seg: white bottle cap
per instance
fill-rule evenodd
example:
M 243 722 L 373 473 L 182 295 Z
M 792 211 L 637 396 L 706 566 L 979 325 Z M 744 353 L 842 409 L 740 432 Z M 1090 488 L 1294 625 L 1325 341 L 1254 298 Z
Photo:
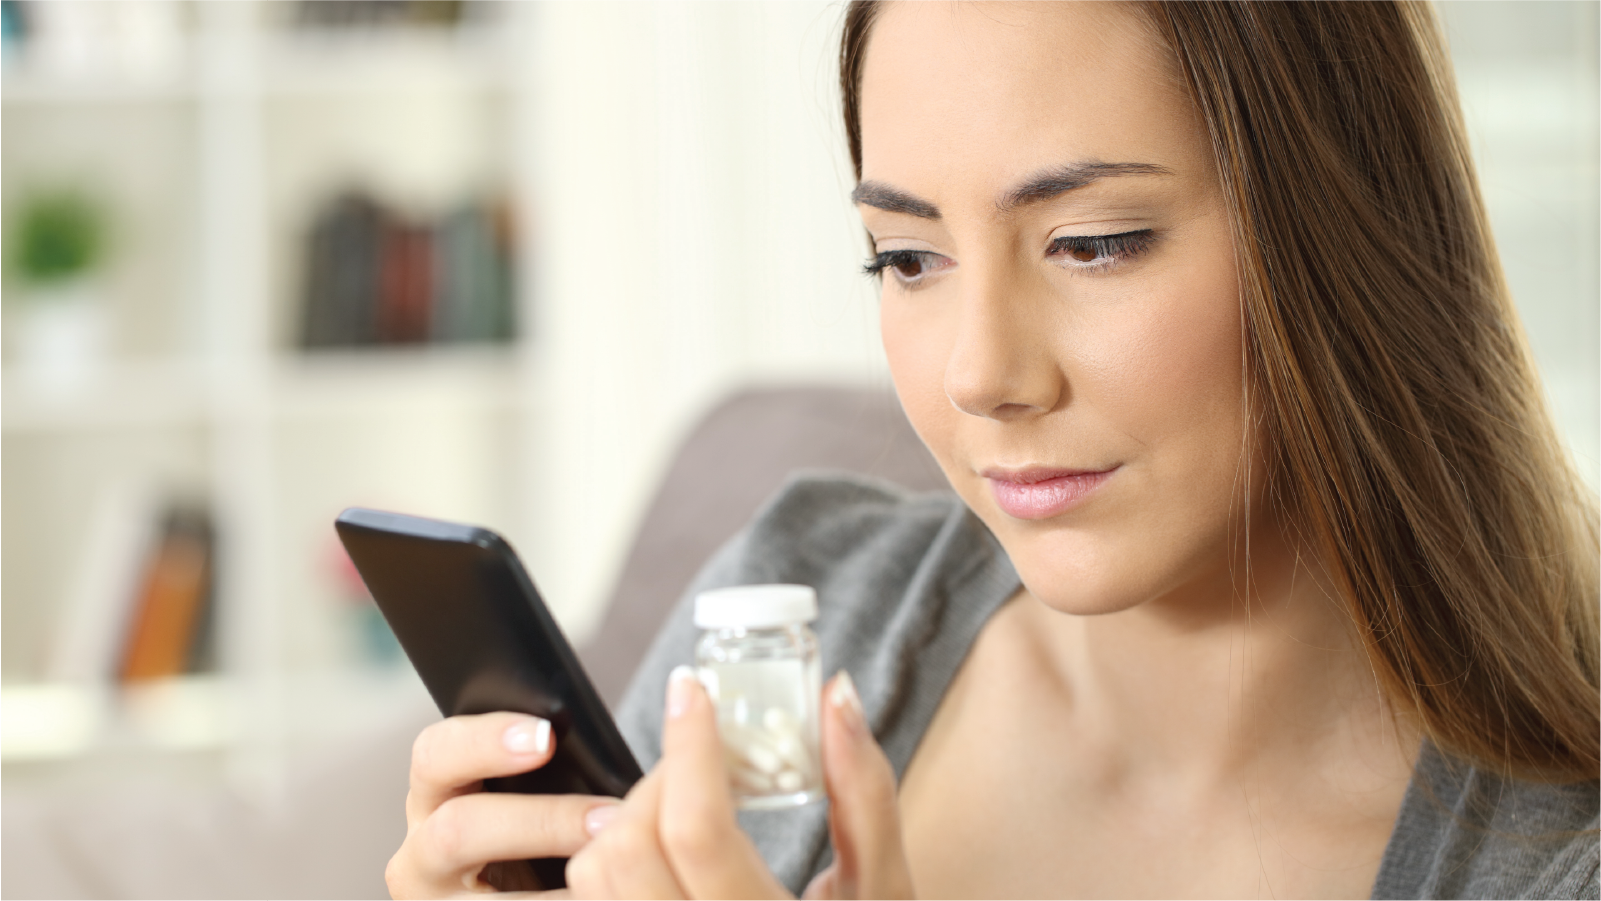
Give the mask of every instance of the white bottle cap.
M 810 586 L 786 584 L 768 584 L 731 587 L 703 592 L 696 596 L 694 619 L 695 625 L 701 629 L 768 628 L 808 622 L 815 619 L 818 613 L 816 591 Z

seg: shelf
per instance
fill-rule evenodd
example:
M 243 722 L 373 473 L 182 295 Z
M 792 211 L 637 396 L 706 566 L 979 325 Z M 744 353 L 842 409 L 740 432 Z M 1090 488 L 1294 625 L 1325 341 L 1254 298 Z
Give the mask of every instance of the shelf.
M 517 354 L 511 346 L 492 344 L 428 345 L 323 351 L 279 357 L 274 366 L 271 391 L 275 417 L 282 419 L 345 417 L 358 410 L 375 411 L 444 402 L 464 410 L 485 411 L 511 409 L 517 397 Z
M 194 83 L 188 77 L 180 77 L 146 80 L 133 79 L 125 80 L 99 78 L 66 80 L 7 71 L 0 94 L 0 101 L 7 105 L 80 107 L 105 104 L 178 103 L 193 101 L 197 95 Z
M 262 55 L 263 93 L 270 99 L 317 99 L 378 94 L 402 94 L 419 91 L 432 93 L 444 89 L 488 91 L 506 89 L 509 79 L 501 47 L 492 36 L 473 29 L 391 28 L 354 33 L 307 31 L 280 33 L 264 42 Z
M 169 360 L 165 361 L 129 361 L 106 365 L 67 384 L 53 383 L 12 367 L 0 374 L 0 427 L 6 434 L 114 430 L 135 427 L 167 427 L 200 424 L 207 408 L 201 367 L 190 361 Z
M 510 345 L 468 344 L 346 349 L 280 356 L 272 363 L 264 414 L 272 418 L 297 419 L 346 416 L 365 408 L 373 411 L 444 399 L 462 409 L 488 411 L 514 409 L 517 393 L 517 353 Z M 106 431 L 197 426 L 207 423 L 212 410 L 204 367 L 187 361 L 144 361 L 113 364 L 75 384 L 57 386 L 41 382 L 13 369 L 0 374 L 0 427 L 7 435 Z
M 185 676 L 119 690 L 112 686 L 86 686 L 44 683 L 0 687 L 0 759 L 7 761 L 61 759 L 81 756 L 103 746 L 142 746 L 165 750 L 195 750 L 225 746 L 237 731 L 237 705 L 232 702 L 231 684 L 215 676 Z
M 406 348 L 377 348 L 318 352 L 278 359 L 271 382 L 275 417 L 281 420 L 344 419 L 354 411 L 377 412 L 394 409 L 399 412 L 443 402 L 468 412 L 492 412 L 513 409 L 518 398 L 515 350 L 503 345 L 441 345 Z
M 182 676 L 134 686 L 91 686 L 57 683 L 7 684 L 0 688 L 0 759 L 7 763 L 73 760 L 103 752 L 227 750 L 248 735 L 246 693 L 238 681 L 210 674 Z M 360 733 L 415 711 L 428 709 L 427 692 L 408 666 L 359 668 L 285 675 L 274 688 L 286 698 L 293 713 L 284 737 L 296 744 L 313 745 Z
M 314 99 L 441 90 L 441 86 L 468 91 L 507 90 L 512 77 L 502 36 L 480 24 L 460 27 L 392 26 L 368 29 L 271 29 L 258 40 L 261 96 L 268 99 Z M 122 77 L 112 72 L 97 71 L 68 75 L 51 73 L 21 61 L 7 61 L 0 98 L 6 105 L 67 106 L 195 101 L 200 91 L 187 59 L 168 72 Z

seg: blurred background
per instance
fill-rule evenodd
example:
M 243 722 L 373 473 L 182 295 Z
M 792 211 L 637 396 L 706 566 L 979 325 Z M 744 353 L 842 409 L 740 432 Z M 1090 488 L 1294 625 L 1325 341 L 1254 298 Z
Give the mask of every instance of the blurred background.
M 533 3 L 402 0 L 200 3 L 177 0 L 5 2 L 0 117 L 0 201 L 4 233 L 0 422 L 0 749 L 3 753 L 5 896 L 357 896 L 382 894 L 381 866 L 403 833 L 399 806 L 410 734 L 433 713 L 338 547 L 330 523 L 342 507 L 361 504 L 490 525 L 516 545 L 575 644 L 593 634 L 641 516 L 679 440 L 722 397 L 753 384 L 888 385 L 840 131 L 834 65 L 839 3 Z M 1596 2 L 1447 2 L 1441 6 L 1496 235 L 1560 425 L 1590 486 L 1598 484 L 1598 6 Z

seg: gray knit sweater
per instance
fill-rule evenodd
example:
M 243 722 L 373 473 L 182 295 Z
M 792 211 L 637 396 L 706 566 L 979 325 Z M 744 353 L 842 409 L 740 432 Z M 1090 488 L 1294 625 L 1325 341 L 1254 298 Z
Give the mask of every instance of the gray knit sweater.
M 820 596 L 820 616 L 814 625 L 821 647 L 823 673 L 849 669 L 861 694 L 867 717 L 899 777 L 903 773 L 951 680 L 988 617 L 1018 590 L 1019 578 L 998 542 L 956 497 L 945 493 L 910 495 L 885 482 L 830 475 L 796 477 L 704 568 L 657 638 L 617 711 L 623 733 L 646 769 L 659 758 L 662 700 L 670 668 L 691 661 L 698 633 L 691 621 L 692 597 L 701 590 L 729 585 L 784 582 L 813 585 Z M 1423 749 L 1373 888 L 1374 898 L 1598 898 L 1598 818 L 1601 796 L 1596 784 L 1556 787 L 1502 780 L 1453 761 L 1430 745 Z M 740 814 L 742 822 L 779 878 L 796 893 L 832 859 L 823 804 L 797 810 Z

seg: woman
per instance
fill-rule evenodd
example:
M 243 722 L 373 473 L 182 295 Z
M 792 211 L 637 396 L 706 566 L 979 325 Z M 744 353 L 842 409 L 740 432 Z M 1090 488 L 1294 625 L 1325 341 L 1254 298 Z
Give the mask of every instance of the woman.
M 487 890 L 488 861 L 570 855 L 569 882 L 578 896 L 770 896 L 806 887 L 821 896 L 1597 896 L 1597 513 L 1555 440 L 1489 241 L 1439 37 L 1427 7 L 1389 4 L 851 4 L 841 54 L 847 132 L 860 183 L 853 194 L 872 241 L 885 347 L 902 405 L 960 497 L 911 497 L 865 481 L 796 481 L 703 572 L 698 587 L 789 580 L 818 586 L 825 665 L 849 670 L 825 687 L 824 750 L 831 806 L 734 818 L 707 697 L 675 664 L 688 663 L 694 631 L 682 614 L 667 626 L 618 715 L 650 773 L 625 802 L 476 794 L 477 779 L 529 769 L 549 757 L 549 727 L 512 714 L 454 719 L 423 732 L 415 751 L 406 840 L 387 874 L 396 896 Z

